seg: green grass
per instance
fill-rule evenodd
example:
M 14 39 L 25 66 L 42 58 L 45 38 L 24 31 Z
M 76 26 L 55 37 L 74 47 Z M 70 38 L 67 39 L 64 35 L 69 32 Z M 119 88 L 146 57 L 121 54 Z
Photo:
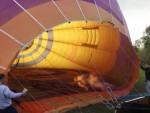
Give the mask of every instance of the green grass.
M 109 108 L 107 108 L 101 103 L 97 103 L 99 104 L 89 105 L 88 106 L 81 108 L 75 108 L 71 110 L 66 112 L 67 113 L 113 113 L 113 111 L 108 109 Z M 133 89 L 130 94 L 134 94 L 145 93 L 145 80 L 144 71 L 140 70 L 140 74 L 138 82 L 136 83 Z
M 145 76 L 144 71 L 140 70 L 139 79 L 137 83 L 135 85 L 132 91 L 131 90 L 131 94 L 134 93 L 145 93 L 146 91 L 145 85 L 146 81 L 145 80 Z

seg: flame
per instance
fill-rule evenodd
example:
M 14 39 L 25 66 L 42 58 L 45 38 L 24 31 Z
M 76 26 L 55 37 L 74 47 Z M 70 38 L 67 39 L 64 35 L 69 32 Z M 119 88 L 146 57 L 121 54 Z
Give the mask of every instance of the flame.
M 103 81 L 102 83 L 102 79 L 101 81 L 100 76 L 94 73 L 90 73 L 92 74 L 87 74 L 77 75 L 74 79 L 74 80 L 78 85 L 79 86 L 83 88 L 88 91 L 91 89 L 89 88 L 96 89 L 105 90 L 106 88 L 108 86 L 112 87 L 114 86 L 108 83 L 107 82 L 107 86 L 106 85 L 105 86 Z

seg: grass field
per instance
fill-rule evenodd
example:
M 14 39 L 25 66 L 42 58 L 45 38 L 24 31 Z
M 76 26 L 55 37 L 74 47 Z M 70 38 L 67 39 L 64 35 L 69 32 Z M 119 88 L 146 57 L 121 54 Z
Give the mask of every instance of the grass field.
M 81 108 L 76 108 L 71 110 L 65 113 L 113 113 L 113 110 L 110 110 L 103 105 L 104 104 L 99 103 L 97 104 L 91 105 Z M 139 80 L 138 81 L 135 85 L 135 86 L 131 92 L 130 94 L 136 94 L 136 95 L 140 93 L 145 93 L 145 78 L 144 73 L 141 69 L 140 71 Z

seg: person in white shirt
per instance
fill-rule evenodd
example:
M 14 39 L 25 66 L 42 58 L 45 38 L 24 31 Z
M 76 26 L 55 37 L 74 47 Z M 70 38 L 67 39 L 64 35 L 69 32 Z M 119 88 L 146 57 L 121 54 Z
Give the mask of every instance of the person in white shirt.
M 4 81 L 5 75 L 4 74 L 0 74 L 0 113 L 18 113 L 16 109 L 12 106 L 12 100 L 10 99 L 15 98 L 17 98 L 27 93 L 27 92 L 28 91 L 25 87 L 22 92 L 16 93 L 15 93 L 9 89 L 6 85 L 3 84 L 3 79 Z

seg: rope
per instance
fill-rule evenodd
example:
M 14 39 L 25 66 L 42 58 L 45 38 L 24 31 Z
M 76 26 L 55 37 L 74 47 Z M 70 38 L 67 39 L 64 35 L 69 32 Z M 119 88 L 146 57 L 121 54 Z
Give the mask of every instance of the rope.
M 103 98 L 99 98 L 104 105 L 109 109 L 111 109 L 115 108 L 108 100 L 104 99 L 102 95 L 100 95 L 96 89 L 92 86 L 91 87 L 98 93 L 98 97 L 102 97 Z M 80 92 L 69 87 L 65 84 L 57 79 L 57 78 L 53 76 L 49 73 L 46 71 L 49 75 L 50 76 L 55 79 L 60 83 L 70 90 L 74 92 L 81 93 L 83 95 L 85 95 L 84 93 Z M 76 70 L 81 74 L 84 75 L 80 70 Z M 87 95 L 85 96 L 90 96 L 90 97 L 92 96 L 85 94 Z M 112 99 L 112 97 L 116 97 L 114 96 L 110 96 Z M 40 54 L 37 50 L 36 48 L 36 51 Z M 86 79 L 87 81 L 86 77 L 82 76 Z M 42 55 L 41 55 L 42 57 L 44 56 Z M 115 101 L 113 100 L 112 100 L 113 102 Z M 48 63 L 47 60 L 46 62 Z M 108 94 L 110 95 L 110 93 Z M 104 102 L 105 100 L 105 104 Z M 112 91 L 111 90 L 111 92 L 112 92 Z M 114 107 L 111 107 L 112 106 Z
M 104 83 L 105 82 L 104 79 L 102 78 Z M 109 90 L 108 92 L 111 92 L 112 90 Z M 74 89 L 71 89 L 71 90 L 74 90 Z M 69 87 L 69 88 L 71 88 Z M 100 73 L 99 73 L 100 74 Z M 57 78 L 56 79 L 57 79 Z M 61 81 L 60 81 L 61 82 Z M 63 83 L 63 82 L 62 82 Z M 65 84 L 64 85 L 65 85 Z M 66 87 L 66 86 L 65 86 Z M 108 89 L 107 90 L 108 90 Z
M 69 87 L 58 79 L 50 74 L 50 73 L 44 70 L 47 74 L 56 80 L 61 84 L 67 88 L 71 91 L 78 93 L 82 93 L 81 94 L 89 97 L 93 97 L 92 98 L 96 96 L 93 96 L 80 92 L 77 90 L 75 90 Z M 106 100 L 105 101 L 107 101 L 107 105 L 111 106 L 109 105 L 111 105 L 111 103 Z M 43 57 L 43 55 L 40 54 L 37 50 L 36 48 L 35 50 Z M 46 63 L 49 63 L 46 61 L 45 59 Z M 104 100 L 105 99 L 101 100 L 102 101 L 104 101 Z M 101 97 L 103 97 L 102 94 Z M 109 107 L 105 106 L 108 108 L 109 108 Z M 45 58 L 46 57 L 44 57 L 44 58 Z M 33 60 L 34 60 L 34 59 L 33 58 Z M 51 65 L 51 64 L 50 63 L 50 65 Z M 100 94 L 99 93 L 99 95 L 100 95 Z M 101 98 L 100 97 L 100 99 L 101 99 Z M 114 105 L 112 105 L 112 106 L 113 106 Z
M 122 17 L 124 30 L 126 35 L 128 35 L 127 30 L 125 27 L 125 23 L 126 24 L 124 20 L 124 17 L 121 11 L 120 7 L 118 7 L 120 13 Z
M 40 103 L 36 100 L 32 94 L 28 91 L 29 92 L 27 92 L 36 103 L 46 112 L 47 110 L 42 107 Z M 12 76 L 19 84 L 23 89 L 25 88 L 19 80 L 11 73 L 10 73 Z
M 139 67 L 137 67 L 137 65 L 135 63 L 125 51 L 123 47 L 121 45 L 121 49 L 123 52 L 128 58 L 135 67 L 137 69 L 139 69 Z M 141 91 L 138 90 L 133 87 L 133 88 L 139 92 Z M 125 79 L 126 79 L 126 78 L 125 77 Z
M 51 74 L 47 72 L 49 75 L 50 76 L 55 79 L 60 83 L 66 87 L 70 90 L 76 92 L 80 93 L 82 92 L 80 92 L 69 87 L 65 84 L 57 79 L 57 78 L 52 76 Z M 109 94 L 113 102 L 115 101 L 112 99 L 112 96 L 114 99 L 114 96 L 110 93 L 112 93 L 112 89 L 111 92 L 107 93 Z M 44 59 L 45 57 L 39 53 L 37 49 L 35 49 Z M 111 90 L 108 89 L 108 86 L 106 90 L 107 92 Z M 98 93 L 94 87 L 92 86 L 93 89 Z M 106 99 L 107 103 L 109 103 L 109 105 L 111 105 L 111 102 L 110 104 Z M 78 69 L 78 73 L 79 72 L 83 75 L 85 74 L 82 74 Z M 48 63 L 46 60 L 45 58 L 46 63 Z M 86 94 L 82 93 L 83 95 L 84 95 Z M 86 96 L 90 96 L 88 95 L 86 95 Z M 33 57 L 32 59 L 34 60 Z M 86 77 L 85 79 L 87 80 Z M 101 101 L 103 101 L 102 99 Z
M 47 74 L 48 74 L 53 78 L 55 79 L 63 85 L 72 91 L 76 92 L 77 93 L 82 93 L 69 87 L 65 84 L 59 80 L 55 77 L 51 75 L 51 74 L 47 72 Z M 39 53 L 37 49 L 35 49 L 37 52 L 38 53 L 44 58 L 45 58 L 46 63 L 50 64 L 51 65 L 47 60 L 46 62 L 46 58 L 42 55 Z M 87 95 L 85 93 L 82 94 Z M 78 72 L 80 72 L 79 69 Z M 93 97 L 92 95 L 91 97 Z M 34 60 L 34 59 L 33 58 L 33 60 Z M 86 78 L 86 80 L 87 80 L 87 79 Z
M 78 108 L 80 112 L 81 113 L 83 113 L 80 107 L 78 105 Z
M 107 87 L 106 90 L 110 95 L 112 98 L 113 99 L 115 99 L 116 102 L 118 102 L 116 98 L 112 93 L 112 89 L 109 87 Z M 96 70 L 100 76 L 105 85 L 106 85 L 106 83 L 99 72 L 95 66 L 94 66 Z M 136 67 L 137 69 L 137 67 L 133 60 L 129 57 L 130 56 L 126 54 L 128 53 L 123 52 L 127 55 L 127 57 L 131 60 L 132 64 L 133 62 Z M 122 52 L 124 50 L 121 46 Z M 134 86 L 133 88 L 135 89 Z M 112 36 L 112 35 L 111 34 L 111 36 Z M 124 76 L 124 78 L 125 78 L 125 77 Z M 112 100 L 112 101 L 113 101 L 114 100 Z
M 60 81 L 55 77 L 52 76 L 51 74 L 46 71 L 44 69 L 41 69 L 42 70 L 44 70 L 50 76 L 58 81 L 60 83 L 70 90 L 74 92 L 78 90 L 75 90 L 69 87 L 67 85 Z M 82 100 L 79 98 L 67 95 L 68 97 L 72 97 L 79 100 L 78 101 L 81 101 L 84 102 L 84 100 Z M 39 53 L 42 57 L 45 58 L 45 61 L 46 61 L 46 58 L 44 56 L 40 54 L 37 49 L 35 49 L 37 51 L 37 53 Z M 34 60 L 30 53 L 30 55 L 34 61 Z M 78 93 L 80 93 L 79 91 Z M 70 102 L 70 100 L 68 100 Z M 36 65 L 36 62 L 35 65 Z M 37 66 L 36 66 L 37 67 Z M 84 94 L 84 93 L 83 93 Z M 66 95 L 65 95 L 66 96 Z M 86 95 L 87 96 L 87 95 Z M 72 102 L 71 102 L 72 103 Z M 81 110 L 80 110 L 81 111 Z M 81 113 L 82 113 L 82 112 Z
M 137 92 L 140 93 L 141 93 L 139 90 L 134 87 L 135 86 L 131 84 L 133 89 Z M 125 81 L 129 83 L 129 82 L 124 76 Z
M 0 66 L 1 69 L 5 70 L 8 69 L 2 66 Z
M 92 98 L 95 97 L 90 95 L 77 91 L 79 90 L 75 90 L 69 87 L 65 84 L 59 80 L 55 77 L 53 76 L 48 72 L 43 69 L 40 70 L 43 70 L 50 76 L 56 80 L 61 84 L 67 88 L 71 91 L 78 93 L 80 93 L 85 96 L 92 97 Z M 67 95 L 68 97 L 72 97 L 79 100 L 78 101 L 78 102 L 82 102 L 81 101 L 85 103 L 86 103 L 88 102 L 86 102 L 82 99 L 75 97 Z M 81 112 L 79 113 L 82 113 L 81 109 L 78 110 Z M 68 101 L 70 102 L 69 99 Z M 65 94 L 65 96 L 66 96 L 66 95 Z M 72 103 L 72 102 L 71 101 L 71 103 Z M 88 103 L 88 104 L 89 104 L 90 103 Z M 79 108 L 79 105 L 78 107 Z
M 135 64 L 135 68 L 139 69 L 135 63 L 125 51 L 122 47 L 121 45 L 121 49 L 131 62 L 134 66 Z M 141 93 L 138 89 L 134 88 L 135 87 L 131 84 L 133 89 L 138 92 Z M 124 78 L 126 81 L 127 82 L 129 83 L 125 77 Z
M 99 98 L 103 101 L 101 102 L 109 109 L 114 109 L 115 107 L 109 102 L 100 95 L 99 94 Z
M 46 113 L 47 111 L 47 110 L 43 108 L 41 104 L 36 100 L 32 94 L 28 91 L 27 93 L 28 93 L 30 97 L 31 95 L 31 98 L 43 109 Z M 19 84 L 22 88 L 25 88 L 19 80 L 12 74 L 11 74 L 13 77 Z M 33 59 L 32 55 L 30 53 L 30 55 L 32 58 Z M 23 49 L 20 50 L 20 51 L 21 52 Z M 16 68 L 16 67 L 15 66 L 15 68 Z
M 115 98 L 120 98 L 125 99 L 132 98 L 141 97 L 150 96 L 150 94 L 145 93 L 147 94 L 142 93 L 144 94 L 133 94 L 122 96 L 118 96 Z
M 58 10 L 66 20 L 69 24 L 70 23 L 69 19 L 68 19 L 58 6 L 54 1 L 55 0 L 52 0 L 52 2 Z
M 129 55 L 127 55 L 127 54 L 122 46 L 122 45 L 119 46 L 121 47 L 121 51 L 123 51 L 123 52 L 125 55 L 128 56 L 128 57 L 132 62 L 139 69 L 136 65 L 133 60 L 129 57 Z M 134 87 L 131 83 L 130 85 L 132 85 L 132 87 L 135 91 L 140 92 L 139 90 Z M 117 71 L 118 74 L 121 76 L 121 74 L 120 73 L 119 70 L 116 69 L 115 71 Z M 128 46 L 132 47 L 131 45 L 129 45 L 129 43 L 126 42 L 125 40 L 125 42 Z M 129 83 L 129 81 L 124 77 L 124 80 Z M 111 33 L 111 37 L 112 37 L 112 33 Z M 132 49 L 133 51 L 134 49 Z M 132 44 L 130 43 L 130 44 Z
M 137 67 L 137 65 L 135 63 L 125 51 L 122 47 L 121 45 L 121 49 L 129 59 L 133 64 L 133 66 L 134 64 L 136 68 L 139 69 L 139 67 Z
M 121 51 L 123 51 L 123 53 L 128 57 L 129 60 L 133 63 L 133 65 L 135 65 L 135 66 L 137 69 L 140 69 L 137 67 L 136 63 L 130 58 L 130 56 L 125 52 L 125 49 L 122 47 L 122 45 L 119 46 L 121 47 Z M 128 44 L 132 48 L 132 46 L 130 45 L 131 43 L 130 42 L 128 43 L 125 41 L 126 44 Z M 136 88 L 133 87 L 136 91 L 141 92 L 136 89 Z M 120 73 L 119 70 L 116 70 L 121 75 Z M 124 76 L 124 78 L 129 83 Z M 111 33 L 111 37 L 112 37 L 112 33 Z M 133 50 L 133 49 L 130 49 Z M 117 29 L 118 30 L 118 29 Z M 129 43 L 130 43 L 130 44 Z M 134 52 L 135 52 L 135 51 Z
M 109 4 L 111 16 L 112 22 L 115 26 L 113 15 L 112 12 L 111 4 L 111 0 L 109 0 Z
M 133 64 L 133 65 L 135 65 L 135 68 L 139 69 L 133 60 L 130 58 L 130 56 L 126 53 L 123 47 L 122 47 L 122 45 L 119 46 L 121 47 L 121 51 L 123 51 L 123 52 Z M 141 92 L 133 86 L 131 83 L 130 85 L 132 85 L 132 87 L 136 92 L 141 93 Z M 123 76 L 124 80 L 129 83 L 129 81 Z M 120 73 L 119 70 L 116 69 L 117 73 L 119 73 L 121 75 Z M 129 45 L 129 43 L 126 42 L 125 40 L 126 43 L 131 47 L 131 45 Z M 112 35 L 111 35 L 112 36 Z M 131 44 L 131 43 L 130 43 Z M 133 49 L 132 49 L 133 50 Z
M 79 98 L 67 95 L 63 94 L 64 95 L 68 97 L 72 97 L 76 99 L 78 99 L 79 103 L 81 101 L 84 101 Z M 24 86 L 19 82 L 15 76 L 14 76 L 18 83 L 24 88 Z M 28 92 L 30 95 L 36 102 L 37 103 L 36 99 L 31 95 L 32 94 Z M 31 56 L 33 60 L 34 60 L 32 56 L 31 55 L 30 53 L 30 57 Z M 37 49 L 35 50 L 40 54 Z M 72 103 L 69 99 L 68 101 L 71 103 Z M 55 92 L 56 93 L 60 94 L 61 93 Z M 41 108 L 42 107 L 39 103 L 38 106 L 39 104 Z M 43 56 L 42 55 L 42 57 L 43 57 Z M 36 63 L 35 64 L 36 66 Z M 42 70 L 42 69 L 41 68 L 41 70 Z M 45 71 L 45 70 L 44 69 L 44 71 Z M 44 109 L 45 108 L 43 108 L 43 109 Z M 80 111 L 81 111 L 81 110 L 80 109 Z
M 93 90 L 95 90 L 96 93 L 98 94 L 98 97 L 100 96 L 100 97 L 102 97 L 102 98 L 99 98 L 101 101 L 106 107 L 110 109 L 116 108 L 110 102 L 103 98 L 103 96 L 98 93 L 98 91 L 95 89 L 95 87 L 91 86 Z M 112 95 L 112 90 L 111 90 L 111 93 L 110 92 L 108 93 L 110 96 L 112 100 L 112 102 L 118 101 L 116 100 L 115 96 Z M 80 74 L 82 74 L 83 77 L 85 78 L 86 81 L 89 81 L 86 79 L 86 77 L 83 76 L 84 74 L 80 70 L 77 70 Z M 115 101 L 112 99 L 112 97 L 115 98 Z M 78 93 L 82 93 L 76 90 L 75 92 L 77 91 Z M 104 103 L 105 100 L 107 103 Z M 107 89 L 105 90 L 108 91 Z M 57 79 L 56 77 L 55 79 Z M 61 82 L 60 80 L 59 82 Z M 112 105 L 113 107 L 111 107 Z M 68 86 L 65 86 L 68 87 Z M 70 87 L 69 87 L 70 90 Z M 103 80 L 105 82 L 104 80 Z M 107 87 L 107 88 L 109 88 Z M 52 75 L 51 75 L 52 76 Z M 54 78 L 54 77 L 53 77 Z M 63 83 L 63 82 L 62 83 Z M 72 90 L 72 89 L 71 89 Z M 110 91 L 110 90 L 109 91 Z
M 21 3 L 20 5 L 16 0 L 12 0 L 24 11 L 35 21 L 46 31 L 47 30 L 36 18 L 32 15 L 22 6 L 21 7 Z
M 98 6 L 96 0 L 94 0 L 94 1 L 97 11 L 99 17 L 99 21 L 102 22 L 102 20 L 99 9 L 98 10 Z
M 6 32 L 4 30 L 0 29 L 1 32 L 6 35 L 14 41 L 21 45 L 22 47 L 24 44 L 20 42 L 20 41 L 16 39 L 12 36 Z
M 34 20 L 34 17 L 21 6 L 18 2 L 16 3 L 16 0 L 13 0 L 18 6 L 19 4 L 19 8 L 20 6 L 32 19 L 32 16 Z M 67 21 L 69 22 L 69 21 L 63 13 L 59 8 L 56 3 L 52 0 L 52 1 L 57 8 Z M 80 5 L 77 0 L 76 1 L 77 3 L 83 16 L 85 20 L 86 21 L 87 21 L 81 8 Z M 97 9 L 100 21 L 102 21 L 102 19 L 101 19 L 99 11 L 95 0 L 94 1 L 96 6 L 96 10 Z M 106 84 L 106 83 L 103 78 L 102 78 L 100 73 L 99 73 L 101 78 L 105 84 Z M 112 19 L 113 25 L 114 23 L 113 17 L 112 14 L 112 10 L 111 13 Z M 110 0 L 109 1 L 110 9 L 111 11 L 111 7 Z M 46 28 L 44 26 L 43 27 L 46 31 Z M 35 18 L 35 20 L 38 24 L 38 20 L 37 22 Z M 111 91 L 107 91 L 109 92 L 113 91 L 109 89 Z M 28 14 L 28 13 L 29 13 L 30 14 Z M 39 24 L 40 24 L 40 23 L 39 22 Z M 41 25 L 41 27 L 42 27 L 42 26 Z M 129 56 L 129 58 L 130 58 L 130 57 Z M 35 63 L 36 63 L 36 62 L 35 61 Z M 134 63 L 134 62 L 133 61 L 133 63 Z M 107 90 L 108 90 L 108 89 L 107 88 Z M 33 96 L 33 98 L 34 98 L 34 97 Z
M 93 98 L 94 97 L 96 96 L 93 96 L 80 92 L 69 87 L 62 82 L 58 80 L 58 79 L 54 77 L 50 74 L 48 75 L 55 79 L 59 82 L 70 90 L 81 94 L 85 96 Z M 111 109 L 115 108 L 111 103 L 105 99 L 103 98 L 104 99 L 100 98 L 99 98 L 104 105 L 108 108 Z M 106 103 L 108 104 L 104 104 L 104 101 L 108 102 Z M 103 97 L 103 96 L 99 94 L 98 97 L 100 96 Z M 113 106 L 114 107 L 111 107 L 109 106 Z
M 116 105 L 116 101 L 118 103 L 117 99 L 115 97 L 112 93 L 112 90 L 107 84 L 101 75 L 96 66 L 92 63 L 93 66 L 100 77 L 103 82 L 105 86 L 105 89 L 110 96 L 113 103 L 114 102 Z M 107 103 L 108 103 L 108 102 L 107 101 Z
M 123 45 L 120 45 L 121 49 L 122 52 L 123 50 L 123 52 L 128 58 L 135 66 L 138 70 L 139 69 L 135 63 L 134 62 L 125 51 L 123 47 L 121 46 Z M 139 90 L 135 88 L 132 84 L 129 84 L 133 86 L 131 87 L 137 92 L 141 92 Z M 125 81 L 129 83 L 129 81 L 124 77 L 123 77 Z M 119 71 L 119 70 L 116 69 L 117 73 L 119 73 L 121 75 Z M 130 43 L 125 43 L 127 44 L 131 47 L 132 46 L 128 44 Z M 111 35 L 112 37 L 112 34 Z M 126 42 L 126 41 L 125 40 L 125 42 Z M 132 50 L 133 50 L 133 49 L 132 48 Z
M 87 20 L 85 16 L 81 7 L 78 1 L 79 0 L 76 0 L 76 2 L 78 6 L 83 17 L 86 22 L 87 22 Z

